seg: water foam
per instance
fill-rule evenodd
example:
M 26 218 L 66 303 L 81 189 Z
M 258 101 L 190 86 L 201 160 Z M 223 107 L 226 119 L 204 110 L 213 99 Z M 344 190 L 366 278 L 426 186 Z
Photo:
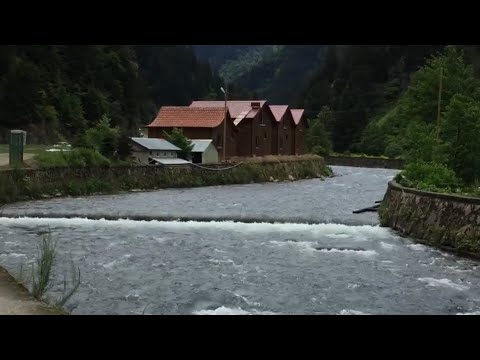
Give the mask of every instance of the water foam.
M 354 310 L 348 309 L 344 309 L 339 312 L 339 315 L 370 315 L 367 313 L 363 313 L 365 312 Z
M 292 240 L 286 241 L 279 241 L 272 240 L 270 243 L 281 247 L 286 246 L 298 247 L 301 250 L 309 252 L 313 252 L 317 250 L 315 248 L 312 244 L 312 242 L 304 241 L 290 241 Z
M 4 241 L 4 245 L 11 246 L 19 246 L 19 243 L 17 242 L 6 241 L 5 243 Z
M 255 310 L 249 311 L 244 310 L 241 308 L 231 308 L 223 306 L 220 307 L 213 310 L 203 310 L 195 311 L 191 314 L 196 315 L 276 315 L 276 313 L 265 311 L 259 311 Z
M 480 311 L 476 311 L 472 312 L 462 313 L 458 313 L 455 315 L 480 315 Z
M 318 250 L 319 252 L 326 253 L 350 254 L 354 254 L 359 255 L 370 257 L 378 255 L 378 253 L 374 250 L 359 250 L 343 249 L 339 249 L 333 248 L 331 249 L 324 249 Z
M 0 257 L 12 257 L 16 258 L 23 257 L 27 257 L 27 255 L 26 254 L 12 253 L 3 253 L 5 254 L 0 254 Z
M 5 217 L 0 217 L 0 223 L 7 226 L 11 225 L 38 226 L 71 227 L 110 227 L 128 229 L 135 229 L 139 227 L 148 228 L 161 228 L 171 230 L 185 231 L 189 229 L 215 229 L 223 231 L 233 231 L 243 233 L 261 233 L 280 232 L 284 233 L 307 232 L 319 235 L 334 235 L 342 234 L 346 236 L 356 236 L 361 235 L 370 237 L 382 237 L 389 236 L 388 229 L 375 225 L 356 225 L 352 226 L 348 225 L 330 223 L 314 224 L 290 223 L 270 223 L 260 222 L 246 223 L 231 221 L 166 221 L 150 220 L 152 221 L 123 219 L 115 220 L 107 220 L 103 219 L 95 220 L 83 218 L 54 218 L 20 217 L 13 218 Z
M 398 248 L 398 246 L 393 244 L 388 243 L 381 241 L 380 244 L 383 249 L 388 250 L 393 250 L 397 248 Z
M 468 290 L 469 288 L 468 286 L 457 284 L 450 280 L 445 278 L 443 279 L 438 279 L 426 277 L 424 278 L 418 278 L 419 281 L 427 283 L 428 286 L 437 287 L 446 287 L 461 291 Z
M 408 244 L 407 247 L 415 251 L 424 251 L 428 248 L 427 247 L 421 244 Z

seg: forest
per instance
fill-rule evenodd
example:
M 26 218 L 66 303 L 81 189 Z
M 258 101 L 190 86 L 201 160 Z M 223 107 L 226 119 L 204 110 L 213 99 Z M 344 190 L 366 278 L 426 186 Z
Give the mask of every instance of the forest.
M 293 107 L 303 107 L 312 124 L 319 118 L 327 118 L 320 126 L 314 126 L 315 131 L 325 131 L 321 138 L 330 143 L 322 147 L 337 152 L 363 153 L 370 155 L 402 156 L 401 134 L 397 104 L 407 93 L 416 73 L 433 57 L 443 52 L 448 47 L 440 45 L 156 45 L 2 45 L 0 49 L 0 143 L 7 142 L 7 129 L 20 128 L 28 131 L 29 143 L 52 143 L 56 141 L 75 141 L 104 116 L 111 118 L 111 125 L 119 128 L 122 134 L 135 135 L 142 126 L 149 123 L 161 105 L 188 105 L 192 99 L 224 99 L 219 87 L 228 82 L 229 99 L 266 98 L 273 104 L 286 103 Z M 466 65 L 472 66 L 472 76 L 477 80 L 480 75 L 480 47 L 475 45 L 455 46 Z M 438 90 L 440 73 L 431 84 L 432 97 Z M 445 72 L 445 91 L 450 91 L 448 76 Z M 441 104 L 443 112 L 447 105 L 448 95 Z
M 191 46 L 156 45 L 1 45 L 0 50 L 0 143 L 7 143 L 7 130 L 15 128 L 26 130 L 29 143 L 53 143 L 59 141 L 75 141 L 84 135 L 87 129 L 97 124 L 104 115 L 111 119 L 111 125 L 119 128 L 124 135 L 135 135 L 139 128 L 150 121 L 160 106 L 167 104 L 187 105 L 194 99 L 212 99 L 218 98 L 222 81 L 207 62 L 199 62 Z

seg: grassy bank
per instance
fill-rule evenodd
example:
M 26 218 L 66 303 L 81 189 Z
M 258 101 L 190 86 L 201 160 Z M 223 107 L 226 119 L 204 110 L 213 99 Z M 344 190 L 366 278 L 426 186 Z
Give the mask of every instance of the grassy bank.
M 58 196 L 78 196 L 94 194 L 110 194 L 135 189 L 146 190 L 162 188 L 191 187 L 276 181 L 291 180 L 329 176 L 331 172 L 321 157 L 309 155 L 305 157 L 296 157 L 296 161 L 291 161 L 268 160 L 264 158 L 261 162 L 245 162 L 226 170 L 216 170 L 193 167 L 170 167 L 134 166 L 90 167 L 72 168 L 66 167 L 42 169 L 17 169 L 0 171 L 0 205 L 17 201 Z
M 37 154 L 42 153 L 47 149 L 51 147 L 52 146 L 42 145 L 31 145 L 29 144 L 25 146 L 24 152 L 26 153 Z M 3 153 L 9 154 L 9 145 L 7 144 L 0 144 L 0 154 Z

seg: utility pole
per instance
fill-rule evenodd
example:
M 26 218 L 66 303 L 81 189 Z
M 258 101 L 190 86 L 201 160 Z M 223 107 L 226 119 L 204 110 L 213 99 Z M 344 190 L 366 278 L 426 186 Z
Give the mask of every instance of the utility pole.
M 441 67 L 440 70 L 440 78 L 439 85 L 438 100 L 437 119 L 437 139 L 439 138 L 440 128 L 440 123 L 441 103 L 442 90 L 443 76 L 443 67 Z
M 227 127 L 227 101 L 228 87 L 228 83 L 226 83 L 225 86 L 225 91 L 222 87 L 221 90 L 224 92 L 225 96 L 225 107 L 224 118 L 223 137 L 223 161 L 227 160 L 226 159 L 226 147 Z

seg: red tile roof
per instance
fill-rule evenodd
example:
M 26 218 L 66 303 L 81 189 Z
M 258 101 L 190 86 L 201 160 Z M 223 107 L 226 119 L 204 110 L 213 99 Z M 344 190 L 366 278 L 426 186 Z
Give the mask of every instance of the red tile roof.
M 224 107 L 193 108 L 191 107 L 179 107 L 163 106 L 160 110 L 156 118 L 146 127 L 176 127 L 180 128 L 187 127 L 212 128 L 219 126 L 222 123 L 225 116 L 225 111 Z
M 291 111 L 295 124 L 298 125 L 303 115 L 304 111 L 304 109 L 291 109 Z
M 244 100 L 240 101 L 236 100 L 231 101 L 227 101 L 227 105 L 231 116 L 234 119 L 238 117 L 241 113 L 245 111 L 249 111 L 249 113 L 244 117 L 249 118 L 253 118 L 257 114 L 258 110 L 253 110 L 251 106 L 251 102 L 256 102 L 260 103 L 260 107 L 263 107 L 267 100 Z M 224 107 L 225 101 L 193 101 L 190 106 L 191 107 L 199 108 L 220 107 Z
M 277 122 L 281 121 L 282 118 L 286 112 L 288 108 L 288 105 L 269 105 L 269 107 L 274 117 Z

